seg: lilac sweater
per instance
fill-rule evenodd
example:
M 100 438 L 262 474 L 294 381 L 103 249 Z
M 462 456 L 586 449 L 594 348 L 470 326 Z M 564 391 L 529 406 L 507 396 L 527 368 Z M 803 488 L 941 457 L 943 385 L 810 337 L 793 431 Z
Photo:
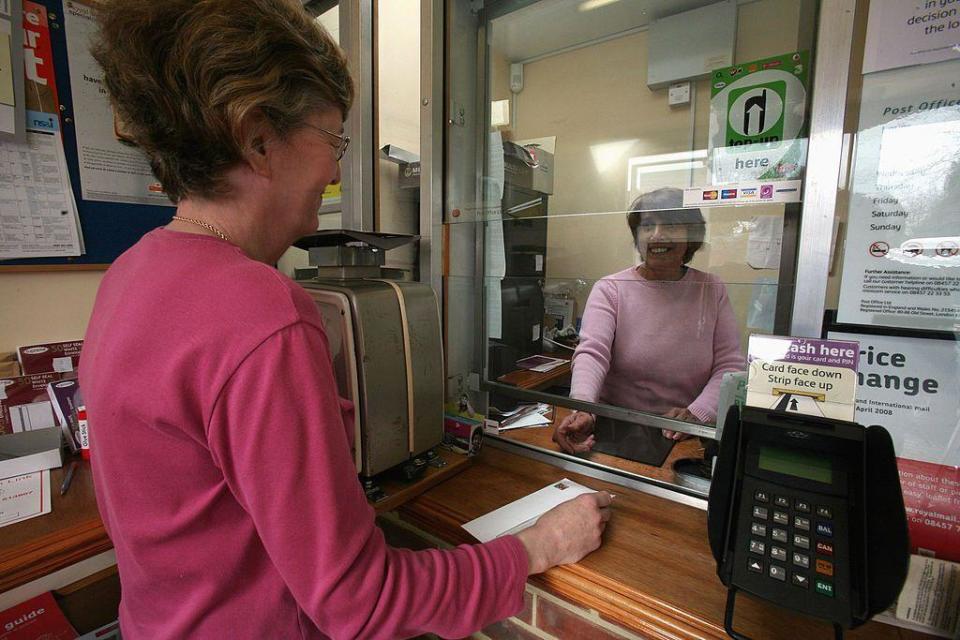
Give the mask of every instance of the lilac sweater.
M 328 346 L 317 308 L 301 288 L 269 266 L 250 260 L 239 249 L 219 239 L 156 229 L 116 261 L 102 281 L 86 337 L 80 374 L 89 416 L 93 470 L 98 506 L 116 551 L 123 589 L 120 616 L 124 638 L 391 638 L 431 632 L 458 638 L 520 610 L 527 569 L 525 549 L 515 536 L 453 550 L 415 552 L 387 547 L 358 481 L 351 451 L 351 434 L 342 417 L 353 409 L 337 397 Z
M 583 316 L 579 345 L 574 354 L 571 397 L 659 414 L 675 407 L 686 407 L 701 421 L 713 423 L 716 419 L 720 381 L 724 372 L 743 370 L 745 365 L 740 349 L 736 321 L 723 283 L 713 275 L 689 268 L 680 281 L 647 281 L 633 267 L 603 278 L 592 288 Z

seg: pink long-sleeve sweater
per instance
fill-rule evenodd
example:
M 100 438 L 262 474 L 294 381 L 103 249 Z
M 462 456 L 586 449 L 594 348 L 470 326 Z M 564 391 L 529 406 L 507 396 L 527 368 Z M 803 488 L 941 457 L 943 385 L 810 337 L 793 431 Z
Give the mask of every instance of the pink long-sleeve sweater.
M 215 238 L 159 229 L 150 233 L 115 262 L 102 281 L 86 337 L 80 375 L 90 422 L 93 471 L 98 506 L 116 550 L 122 586 L 121 625 L 124 638 L 391 638 L 431 632 L 458 638 L 520 610 L 528 557 L 515 536 L 447 551 L 408 551 L 387 547 L 358 481 L 342 412 L 352 411 L 336 394 L 328 346 L 318 310 L 303 290 L 273 268 L 250 259 L 231 244 Z
M 740 349 L 736 321 L 723 283 L 713 275 L 689 268 L 679 281 L 652 281 L 644 279 L 634 267 L 603 278 L 594 285 L 584 311 L 579 344 L 574 356 L 571 397 L 659 414 L 676 407 L 687 408 L 702 422 L 716 421 L 719 387 L 723 373 L 745 369 Z

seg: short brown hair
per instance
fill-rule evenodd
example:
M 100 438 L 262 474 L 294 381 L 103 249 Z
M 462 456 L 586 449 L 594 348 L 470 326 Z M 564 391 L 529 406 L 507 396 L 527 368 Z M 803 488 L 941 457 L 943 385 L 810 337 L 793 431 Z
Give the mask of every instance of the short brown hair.
M 241 162 L 243 151 L 241 124 L 248 115 L 258 111 L 282 138 L 298 128 L 311 113 L 323 108 L 337 108 L 345 118 L 353 99 L 353 86 L 342 50 L 295 0 L 108 0 L 99 3 L 96 12 L 100 30 L 91 52 L 104 71 L 104 83 L 127 134 L 146 152 L 154 173 L 174 203 L 189 195 L 212 197 L 225 193 L 225 171 Z
M 683 258 L 683 264 L 688 263 L 703 245 L 705 237 L 705 221 L 699 208 L 686 208 L 682 207 L 683 193 L 680 189 L 665 187 L 641 195 L 631 204 L 627 216 L 627 222 L 636 245 L 639 226 L 651 224 L 682 225 L 687 228 L 687 248 Z

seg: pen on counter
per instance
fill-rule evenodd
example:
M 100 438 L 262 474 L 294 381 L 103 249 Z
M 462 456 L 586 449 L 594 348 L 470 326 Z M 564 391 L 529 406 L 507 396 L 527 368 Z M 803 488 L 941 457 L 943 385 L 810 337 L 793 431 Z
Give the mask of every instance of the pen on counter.
M 60 489 L 60 495 L 63 496 L 68 490 L 70 486 L 78 464 L 77 461 L 71 461 L 69 465 L 63 479 Z

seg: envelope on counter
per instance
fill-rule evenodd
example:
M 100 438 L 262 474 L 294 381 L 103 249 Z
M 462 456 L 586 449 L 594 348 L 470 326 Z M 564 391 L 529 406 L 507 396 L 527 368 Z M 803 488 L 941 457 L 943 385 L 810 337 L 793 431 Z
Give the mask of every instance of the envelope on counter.
M 463 528 L 481 542 L 487 542 L 504 535 L 515 534 L 535 524 L 543 514 L 560 504 L 584 494 L 597 492 L 595 490 L 565 478 L 559 481 L 464 524 Z

